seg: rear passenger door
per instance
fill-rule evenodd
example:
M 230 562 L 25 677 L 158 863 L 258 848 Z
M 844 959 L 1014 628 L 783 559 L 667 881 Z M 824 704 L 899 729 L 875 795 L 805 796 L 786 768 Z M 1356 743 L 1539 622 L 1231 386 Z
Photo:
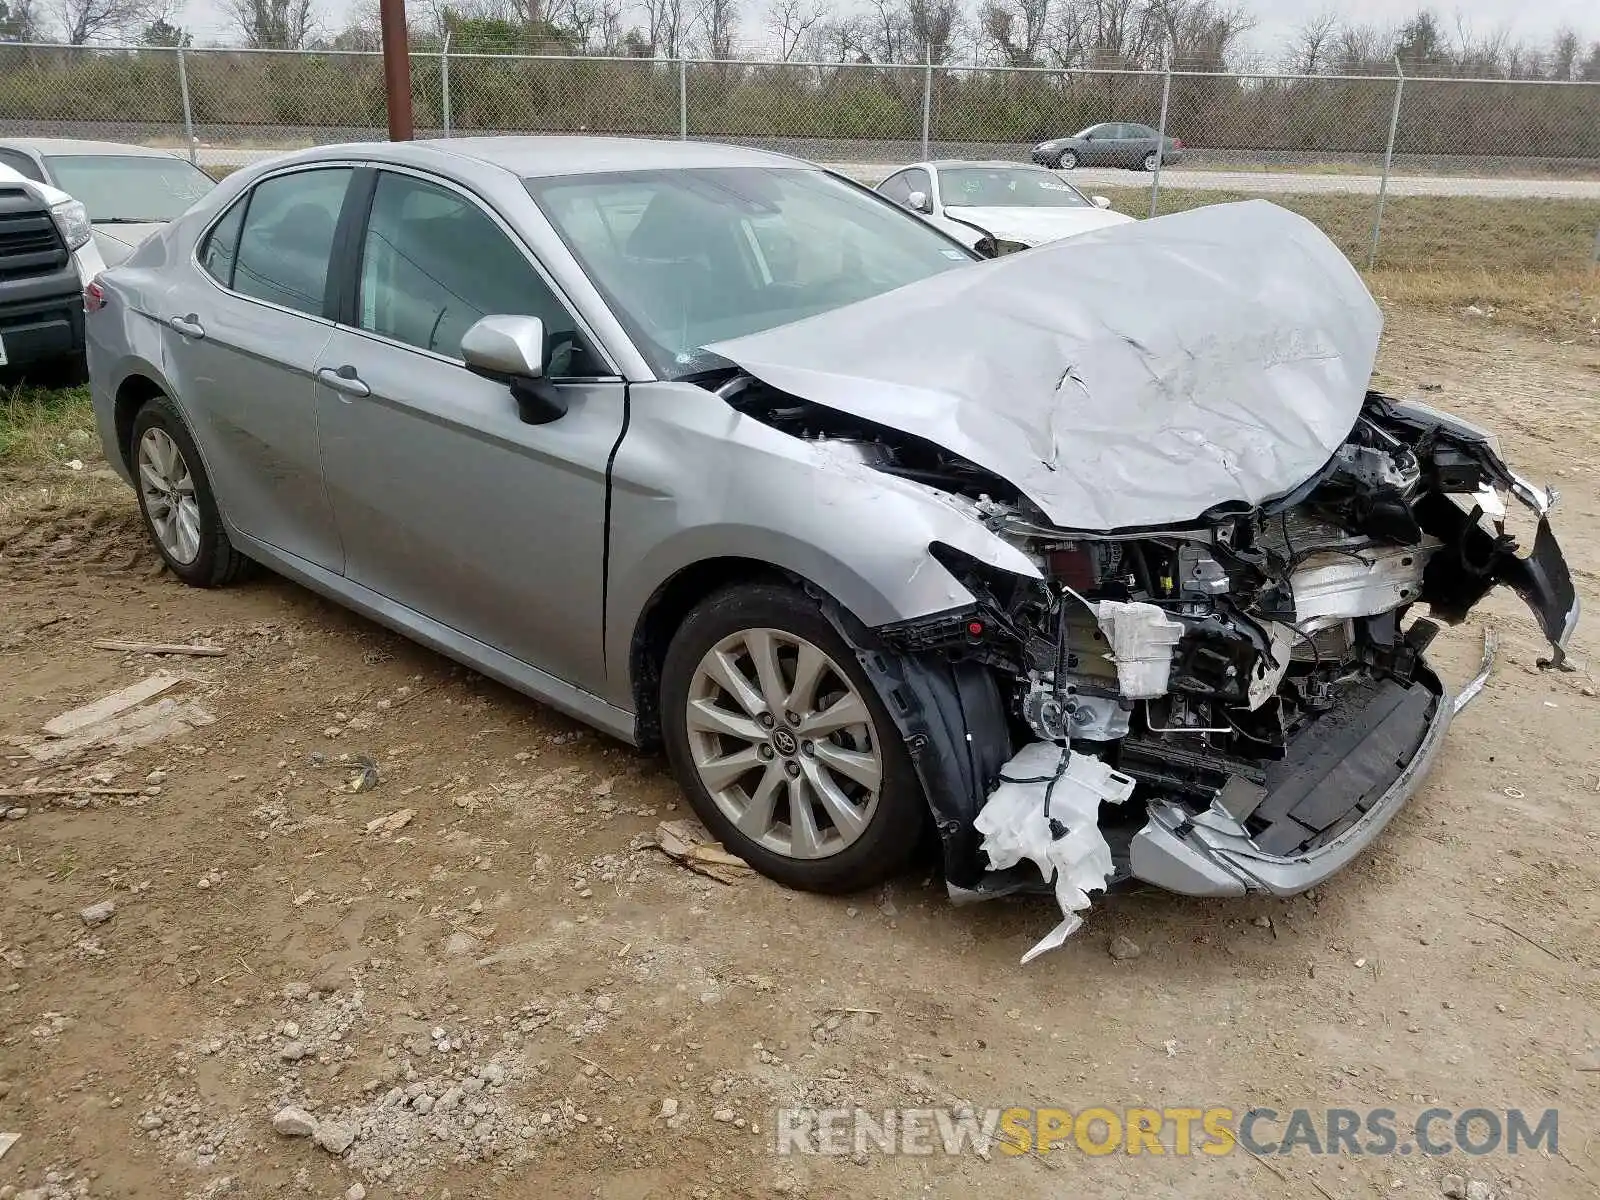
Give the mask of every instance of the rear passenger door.
M 365 219 L 353 222 L 341 322 L 319 359 L 319 421 L 327 486 L 346 553 L 348 578 L 384 597 L 453 631 L 592 693 L 603 689 L 602 584 L 607 460 L 623 429 L 625 386 L 510 228 L 474 195 L 447 181 L 406 170 L 369 171 L 360 190 Z M 551 351 L 546 374 L 569 404 L 566 414 L 544 426 L 523 424 L 507 385 L 472 375 L 461 362 L 460 337 L 481 317 L 495 314 L 538 315 L 544 322 Z
M 1149 152 L 1156 148 L 1156 131 L 1146 126 L 1134 124 L 1124 126 L 1126 135 L 1124 142 L 1126 153 L 1125 165 L 1132 167 L 1142 167 L 1144 159 Z
M 354 171 L 346 165 L 300 169 L 266 177 L 234 202 L 199 241 L 199 270 L 185 270 L 163 300 L 163 337 L 174 393 L 196 438 L 225 518 L 239 531 L 293 557 L 335 573 L 342 569 L 343 555 L 322 481 L 318 447 L 313 370 L 334 329 L 325 312 L 334 234 Z
M 1087 130 L 1082 140 L 1083 152 L 1080 156 L 1082 165 L 1106 165 L 1113 162 L 1117 154 L 1118 140 L 1120 127 L 1112 123 L 1103 123 Z

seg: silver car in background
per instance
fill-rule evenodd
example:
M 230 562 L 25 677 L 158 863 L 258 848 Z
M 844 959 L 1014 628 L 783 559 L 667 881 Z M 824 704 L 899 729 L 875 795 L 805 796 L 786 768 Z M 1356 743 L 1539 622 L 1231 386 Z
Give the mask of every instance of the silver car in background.
M 1137 877 L 1199 895 L 1306 889 L 1352 859 L 1415 789 L 1449 722 L 1452 701 L 1422 655 L 1436 626 L 1409 613 L 1419 601 L 1453 622 L 1498 582 L 1524 594 L 1559 655 L 1577 618 L 1574 591 L 1544 515 L 1553 498 L 1510 473 L 1485 433 L 1367 390 L 1381 320 L 1357 275 L 1330 242 L 1301 218 L 1256 201 L 1119 226 L 987 263 L 889 200 L 795 159 L 732 147 L 581 137 L 326 146 L 241 170 L 103 278 L 88 325 L 95 405 L 110 458 L 132 483 L 160 554 L 184 582 L 215 587 L 259 562 L 636 746 L 664 748 L 693 808 L 721 840 L 774 879 L 816 890 L 860 889 L 899 870 L 931 826 L 955 895 L 1047 887 L 1055 850 L 1006 840 L 996 806 L 1018 799 L 1045 841 L 1082 846 L 1084 868 L 1061 864 L 1056 891 Z M 1538 510 L 1531 557 L 1502 530 L 1510 497 Z

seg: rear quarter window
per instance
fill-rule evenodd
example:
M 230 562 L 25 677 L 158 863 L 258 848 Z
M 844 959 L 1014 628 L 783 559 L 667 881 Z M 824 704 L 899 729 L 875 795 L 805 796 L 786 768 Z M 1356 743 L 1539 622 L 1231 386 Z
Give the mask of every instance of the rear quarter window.
M 232 286 L 239 236 L 248 197 L 242 197 L 235 201 L 221 221 L 214 225 L 201 244 L 199 258 L 200 266 L 218 282 L 227 288 Z

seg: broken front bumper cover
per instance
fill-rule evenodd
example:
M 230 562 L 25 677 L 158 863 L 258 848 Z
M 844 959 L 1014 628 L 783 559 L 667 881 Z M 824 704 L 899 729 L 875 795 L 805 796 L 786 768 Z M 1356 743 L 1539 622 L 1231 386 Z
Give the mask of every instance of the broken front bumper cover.
M 1340 819 L 1343 828 L 1310 849 L 1290 854 L 1272 854 L 1238 821 L 1217 805 L 1195 816 L 1173 802 L 1159 801 L 1148 805 L 1149 822 L 1132 838 L 1129 867 L 1133 877 L 1177 893 L 1201 896 L 1237 896 L 1256 891 L 1285 897 L 1309 890 L 1346 867 L 1369 846 L 1420 787 L 1441 747 L 1456 709 L 1448 692 L 1429 671 L 1434 701 L 1422 724 L 1420 742 L 1386 787 Z M 1351 753 L 1381 754 L 1396 731 L 1379 723 Z M 1268 792 L 1257 810 L 1272 804 L 1276 793 Z

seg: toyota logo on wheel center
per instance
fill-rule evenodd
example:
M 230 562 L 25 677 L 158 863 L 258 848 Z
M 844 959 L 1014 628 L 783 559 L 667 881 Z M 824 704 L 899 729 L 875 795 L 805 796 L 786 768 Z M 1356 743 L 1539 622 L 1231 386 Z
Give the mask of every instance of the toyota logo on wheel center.
M 774 731 L 771 738 L 774 747 L 778 753 L 786 757 L 793 756 L 799 747 L 794 735 L 788 730 L 780 728 Z

